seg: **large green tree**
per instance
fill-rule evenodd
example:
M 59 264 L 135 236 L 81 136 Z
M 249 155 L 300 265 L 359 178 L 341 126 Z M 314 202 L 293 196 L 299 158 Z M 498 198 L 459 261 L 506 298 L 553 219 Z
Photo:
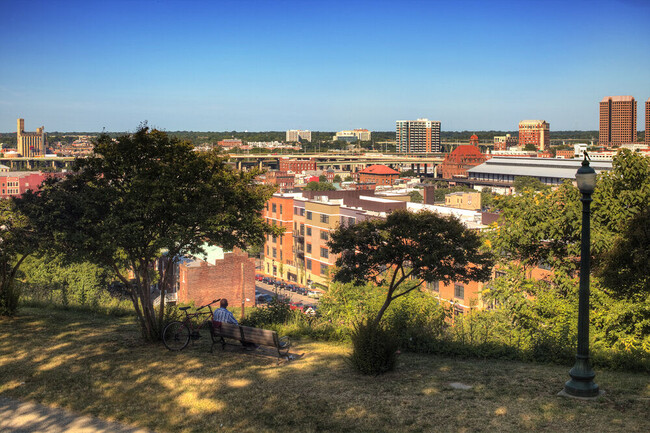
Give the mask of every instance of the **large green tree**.
M 400 210 L 392 213 L 384 220 L 367 220 L 354 225 L 342 226 L 332 233 L 329 243 L 332 252 L 340 255 L 336 262 L 337 269 L 333 280 L 348 283 L 364 284 L 370 281 L 386 290 L 384 301 L 373 321 L 375 325 L 379 324 L 384 313 L 392 301 L 420 287 L 424 282 L 441 281 L 448 283 L 454 281 L 485 281 L 489 279 L 493 263 L 491 254 L 482 249 L 482 241 L 477 233 L 466 228 L 458 219 L 425 211 L 416 213 Z
M 239 172 L 230 168 L 219 154 L 214 152 L 196 153 L 192 145 L 142 124 L 135 133 L 112 139 L 106 134 L 97 137 L 93 156 L 77 160 L 74 173 L 61 181 L 50 181 L 38 192 L 26 195 L 16 203 L 41 231 L 50 236 L 52 244 L 59 250 L 83 260 L 89 260 L 112 269 L 128 290 L 144 337 L 151 340 L 159 339 L 165 303 L 165 290 L 170 285 L 174 262 L 183 255 L 200 253 L 204 244 L 218 244 L 225 248 L 244 247 L 261 242 L 266 234 L 273 234 L 277 231 L 262 220 L 261 211 L 273 190 L 253 182 L 257 172 Z M 153 306 L 152 287 L 156 283 L 161 290 L 160 305 Z M 169 258 L 160 272 L 156 272 L 155 262 L 164 254 Z

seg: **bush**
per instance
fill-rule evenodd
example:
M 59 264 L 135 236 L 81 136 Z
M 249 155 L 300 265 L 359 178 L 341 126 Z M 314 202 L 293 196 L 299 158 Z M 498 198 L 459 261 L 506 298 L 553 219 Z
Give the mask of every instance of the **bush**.
M 375 324 L 372 322 L 365 321 L 356 324 L 351 336 L 353 351 L 349 358 L 351 365 L 360 372 L 367 375 L 379 375 L 394 370 L 397 362 L 397 351 L 399 343 L 393 331 L 381 324 Z
M 276 324 L 285 324 L 295 313 L 291 309 L 288 302 L 275 297 L 268 303 L 266 308 L 255 308 L 246 318 L 241 321 L 241 325 L 255 327 L 263 327 Z

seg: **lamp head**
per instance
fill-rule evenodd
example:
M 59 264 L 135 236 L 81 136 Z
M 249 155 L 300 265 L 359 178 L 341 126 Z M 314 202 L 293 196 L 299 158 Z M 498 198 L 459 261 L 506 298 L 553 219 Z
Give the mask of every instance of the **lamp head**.
M 591 194 L 594 192 L 596 184 L 596 172 L 589 164 L 587 152 L 585 150 L 584 157 L 581 167 L 577 170 L 576 177 L 577 185 L 582 194 Z

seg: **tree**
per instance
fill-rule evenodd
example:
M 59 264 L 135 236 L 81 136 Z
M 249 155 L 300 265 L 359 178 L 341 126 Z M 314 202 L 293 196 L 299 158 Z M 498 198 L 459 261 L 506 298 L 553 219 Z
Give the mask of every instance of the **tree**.
M 333 179 L 334 182 L 339 183 L 343 180 L 342 179 L 340 175 L 336 174 Z
M 482 241 L 478 234 L 465 228 L 459 220 L 450 216 L 442 216 L 426 211 L 416 213 L 400 210 L 389 215 L 386 220 L 368 220 L 349 226 L 341 226 L 331 234 L 329 245 L 332 252 L 341 255 L 337 260 L 334 281 L 362 284 L 371 281 L 387 290 L 383 304 L 373 322 L 378 326 L 385 311 L 394 300 L 420 287 L 424 282 L 441 281 L 448 283 L 452 281 L 486 281 L 490 276 L 493 262 L 490 253 L 481 250 Z
M 532 143 L 528 143 L 524 146 L 523 150 L 526 151 L 536 151 L 537 149 L 537 147 Z
M 304 188 L 304 190 L 311 191 L 325 191 L 336 190 L 336 189 L 331 183 L 325 182 L 320 182 L 312 181 L 307 184 Z
M 353 180 L 351 176 L 346 176 L 344 179 L 344 181 L 348 182 Z
M 205 243 L 222 245 L 226 249 L 260 243 L 266 234 L 279 234 L 279 230 L 267 225 L 260 216 L 263 207 L 273 191 L 270 187 L 254 184 L 255 171 L 245 173 L 232 170 L 216 152 L 194 152 L 191 144 L 170 137 L 164 132 L 149 129 L 145 123 L 133 134 L 120 136 L 114 141 L 104 133 L 96 139 L 93 156 L 75 161 L 75 173 L 60 181 L 49 180 L 39 192 L 24 195 L 17 204 L 43 234 L 47 234 L 57 249 L 78 258 L 106 266 L 113 271 L 126 287 L 132 301 L 144 338 L 151 340 L 159 339 L 165 306 L 165 290 L 170 286 L 173 265 L 182 255 L 202 253 Z M 157 313 L 154 308 L 151 288 L 155 283 L 162 289 Z M 168 259 L 159 274 L 156 270 L 156 262 L 165 253 Z
M 423 199 L 423 197 L 420 193 L 419 191 L 414 190 L 409 193 L 410 199 L 411 202 L 418 203 L 422 203 Z
M 322 173 L 319 177 L 319 182 L 327 182 L 327 177 L 323 174 Z
M 541 182 L 538 178 L 526 176 L 517 176 L 513 182 L 513 186 L 516 192 L 520 193 L 525 189 L 531 189 L 535 191 L 545 191 L 550 189 L 550 187 Z
M 38 246 L 34 231 L 28 219 L 17 210 L 13 199 L 1 199 L 0 204 L 0 315 L 13 315 L 18 308 L 19 293 L 15 286 L 16 276 L 23 262 Z

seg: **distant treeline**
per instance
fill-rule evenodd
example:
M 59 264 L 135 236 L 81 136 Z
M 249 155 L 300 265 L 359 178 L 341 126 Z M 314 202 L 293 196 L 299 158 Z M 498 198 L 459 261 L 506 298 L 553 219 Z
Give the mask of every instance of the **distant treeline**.
M 209 132 L 193 131 L 166 131 L 169 135 L 188 140 L 194 144 L 213 143 L 225 139 L 236 138 L 246 142 L 284 142 L 286 138 L 286 131 L 262 131 L 256 132 L 224 131 L 220 132 L 216 131 Z M 508 134 L 517 137 L 519 131 L 441 131 L 441 141 L 452 141 L 469 142 L 471 135 L 476 134 L 481 142 L 491 142 L 494 136 L 502 136 Z M 550 131 L 550 137 L 551 141 L 566 140 L 581 140 L 586 142 L 598 140 L 598 130 L 586 131 L 572 130 L 574 131 Z M 76 136 L 83 135 L 97 136 L 100 132 L 47 132 L 49 143 L 59 142 L 70 143 L 75 140 Z M 331 142 L 335 131 L 312 131 L 312 144 Z M 395 131 L 372 131 L 372 142 L 395 141 Z M 11 133 L 0 133 L 0 142 L 6 147 L 17 147 L 16 132 Z M 108 132 L 109 136 L 116 137 L 126 132 Z M 642 141 L 644 137 L 644 132 L 639 130 L 637 140 Z M 370 147 L 372 143 L 368 142 L 362 147 Z

